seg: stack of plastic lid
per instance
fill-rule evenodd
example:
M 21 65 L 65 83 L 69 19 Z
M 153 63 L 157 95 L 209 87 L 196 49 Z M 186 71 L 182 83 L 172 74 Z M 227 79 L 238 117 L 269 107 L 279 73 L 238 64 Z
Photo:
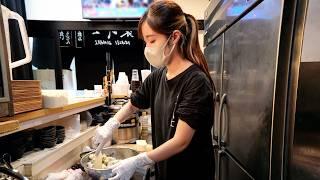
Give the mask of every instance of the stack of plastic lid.
M 56 132 L 57 144 L 62 143 L 64 141 L 65 137 L 65 128 L 62 126 L 56 126 Z
M 39 142 L 40 148 L 50 148 L 55 146 L 57 142 L 56 135 L 56 126 L 50 126 L 39 130 L 38 132 L 39 138 Z

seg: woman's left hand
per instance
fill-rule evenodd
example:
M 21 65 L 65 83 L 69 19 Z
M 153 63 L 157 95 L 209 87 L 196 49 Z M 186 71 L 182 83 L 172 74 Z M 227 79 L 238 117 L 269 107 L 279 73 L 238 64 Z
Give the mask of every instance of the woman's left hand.
M 118 163 L 109 167 L 112 169 L 112 173 L 116 175 L 115 176 L 111 178 L 108 179 L 110 180 L 130 180 L 137 168 L 141 168 L 147 165 L 155 164 L 154 163 L 154 161 L 150 159 L 147 155 L 147 153 L 141 153 L 141 154 L 122 160 Z

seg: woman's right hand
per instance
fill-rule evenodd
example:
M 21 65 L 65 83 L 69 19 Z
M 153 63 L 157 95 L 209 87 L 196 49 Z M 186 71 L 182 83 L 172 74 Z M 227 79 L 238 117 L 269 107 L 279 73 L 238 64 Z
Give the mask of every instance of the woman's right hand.
M 119 121 L 118 120 L 114 118 L 110 118 L 104 125 L 97 128 L 95 135 L 93 138 L 93 148 L 97 148 L 99 144 L 104 143 L 110 142 L 112 139 L 113 130 L 118 128 L 120 125 Z

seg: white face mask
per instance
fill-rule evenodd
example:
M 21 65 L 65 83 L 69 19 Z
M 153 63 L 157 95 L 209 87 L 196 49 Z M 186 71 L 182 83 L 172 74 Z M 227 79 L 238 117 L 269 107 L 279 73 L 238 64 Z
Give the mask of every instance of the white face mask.
M 175 46 L 175 43 L 174 45 L 171 49 L 168 55 L 167 56 L 164 54 L 165 48 L 168 43 L 171 36 L 170 36 L 166 42 L 162 46 L 158 47 L 148 47 L 146 46 L 144 50 L 144 54 L 149 63 L 153 66 L 157 68 L 163 67 L 164 66 L 168 63 L 170 55 L 171 55 Z

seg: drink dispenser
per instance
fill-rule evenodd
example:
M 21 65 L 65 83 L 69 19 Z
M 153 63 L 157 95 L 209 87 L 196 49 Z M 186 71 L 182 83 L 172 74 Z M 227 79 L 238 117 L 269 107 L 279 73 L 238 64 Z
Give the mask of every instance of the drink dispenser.
M 3 22 L 2 21 L 4 28 L 5 39 L 7 46 L 6 45 L 7 50 L 9 66 L 10 70 L 9 70 L 11 78 L 12 80 L 12 69 L 21 66 L 30 62 L 31 62 L 31 53 L 30 51 L 28 37 L 26 28 L 24 20 L 19 14 L 14 12 L 10 10 L 6 7 L 2 5 L 1 6 L 1 7 Z M 9 24 L 9 19 L 14 19 L 18 21 L 18 23 L 22 39 L 25 54 L 25 58 L 12 62 L 11 55 L 10 37 Z
M 19 14 L 14 12 L 10 10 L 5 6 L 1 5 L 0 12 L 0 61 L 1 59 L 0 68 L 1 73 L 0 80 L 0 117 L 11 115 L 13 115 L 21 111 L 18 109 L 21 107 L 26 107 L 21 109 L 23 111 L 27 111 L 41 108 L 42 102 L 40 102 L 41 98 L 39 95 L 39 102 L 36 103 L 29 106 L 25 106 L 21 103 L 31 104 L 28 102 L 20 101 L 20 99 L 16 97 L 15 103 L 13 100 L 13 96 L 16 94 L 12 87 L 22 84 L 24 88 L 28 84 L 33 85 L 39 83 L 37 82 L 28 81 L 27 83 L 20 81 L 12 81 L 12 69 L 28 63 L 31 61 L 31 54 L 29 46 L 27 31 L 25 25 L 24 20 Z M 25 58 L 12 62 L 11 53 L 11 49 L 10 40 L 16 37 L 10 37 L 9 19 L 17 20 L 19 27 L 21 35 L 24 50 L 25 54 Z M 37 106 L 37 108 L 34 107 Z

